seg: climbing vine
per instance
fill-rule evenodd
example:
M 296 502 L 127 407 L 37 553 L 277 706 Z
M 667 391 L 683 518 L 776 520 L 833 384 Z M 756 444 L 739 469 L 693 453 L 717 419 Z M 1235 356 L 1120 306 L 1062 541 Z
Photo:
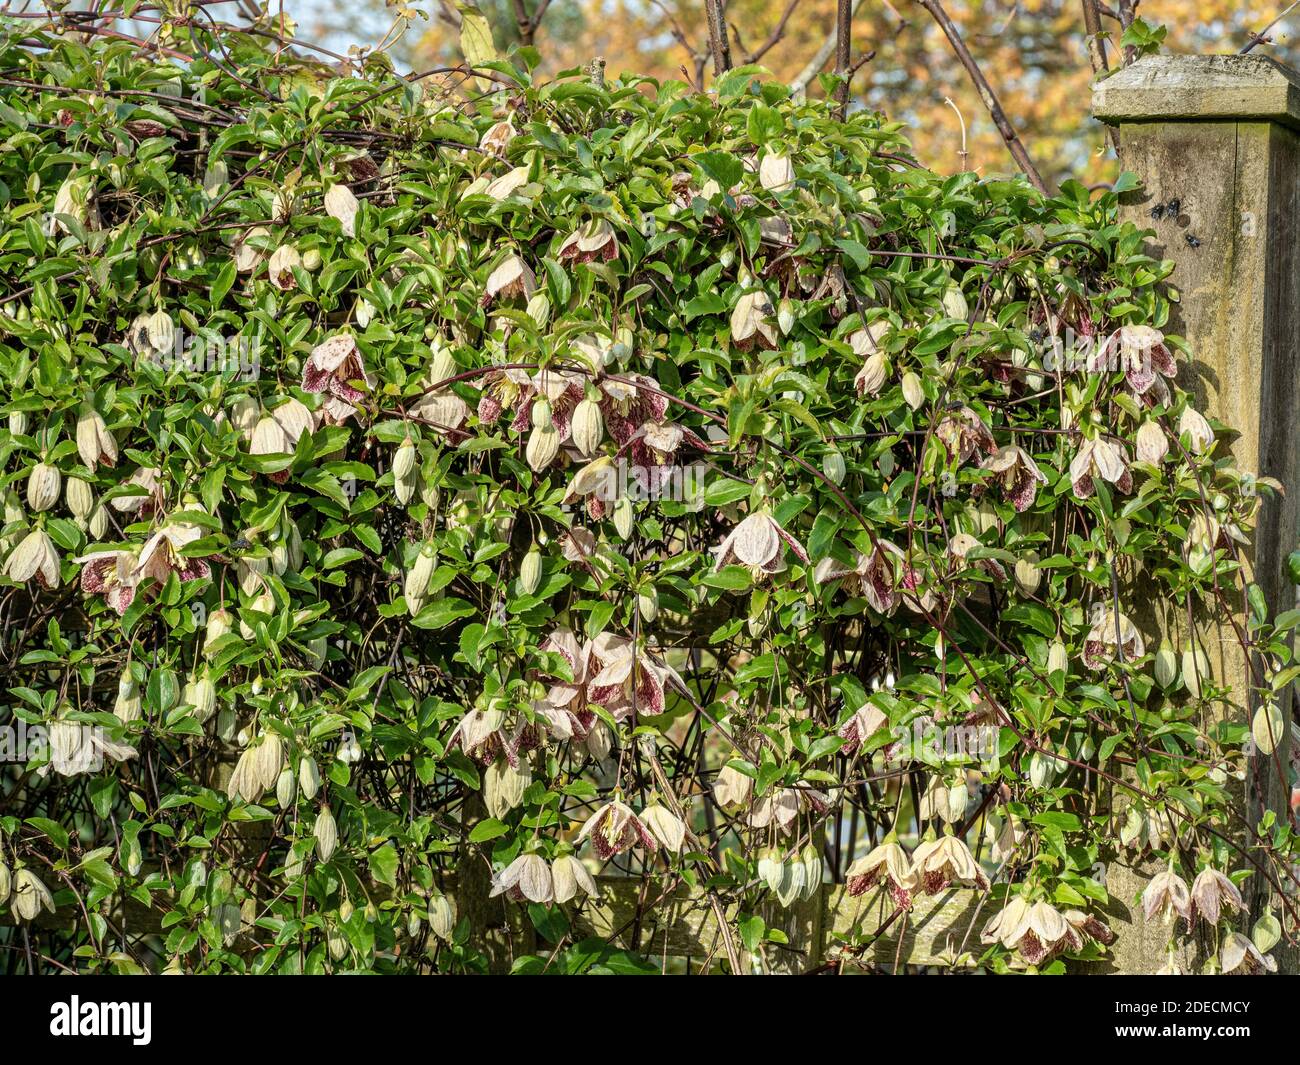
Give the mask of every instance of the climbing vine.
M 1209 970 L 1266 970 L 1274 943 L 1294 934 L 1291 825 L 1250 798 L 1285 785 L 1294 611 L 1272 618 L 1247 566 L 1258 507 L 1282 487 L 1232 465 L 1228 428 L 1197 412 L 1187 346 L 1170 331 L 1169 272 L 1116 210 L 1131 182 L 1043 197 L 1022 178 L 938 175 L 915 162 L 900 124 L 791 95 L 754 67 L 728 71 L 708 93 L 585 70 L 535 82 L 531 50 L 470 68 L 399 77 L 380 55 L 341 72 L 276 53 L 264 38 L 169 24 L 162 54 L 100 36 L 87 43 L 0 22 L 0 374 L 4 375 L 2 596 L 6 761 L 0 765 L 0 903 L 21 929 L 0 930 L 6 967 L 213 972 L 638 971 L 683 965 L 629 926 L 689 891 L 717 929 L 711 964 L 732 972 L 799 966 L 781 915 L 822 889 L 873 918 L 833 937 L 828 964 L 874 966 L 877 937 L 932 895 L 972 890 L 980 916 L 950 964 L 1045 972 L 1104 955 L 1112 938 L 1108 866 L 1155 862 L 1141 920 L 1167 919 L 1172 955 L 1195 927 Z M 1229 687 L 1205 643 L 1205 620 L 1231 618 L 1249 684 Z M 637 920 L 609 923 L 607 897 L 636 883 Z

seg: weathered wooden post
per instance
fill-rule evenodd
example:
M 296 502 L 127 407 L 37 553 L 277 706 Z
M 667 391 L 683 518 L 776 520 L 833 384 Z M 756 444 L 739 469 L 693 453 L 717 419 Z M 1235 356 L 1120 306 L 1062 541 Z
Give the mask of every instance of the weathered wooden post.
M 1300 504 L 1300 127 L 1300 75 L 1263 56 L 1176 56 L 1147 57 L 1099 82 L 1093 93 L 1093 115 L 1119 128 L 1121 166 L 1141 178 L 1142 190 L 1124 197 L 1124 213 L 1139 225 L 1156 231 L 1151 254 L 1176 262 L 1172 283 L 1180 295 L 1169 330 L 1185 336 L 1193 349 L 1193 367 L 1180 370 L 1180 381 L 1205 401 L 1207 411 L 1238 430 L 1229 447 L 1239 469 L 1280 479 L 1288 491 L 1284 498 L 1265 501 L 1258 519 L 1256 549 L 1244 561 L 1274 612 L 1294 606 L 1296 590 L 1286 571 L 1286 556 L 1297 547 L 1297 517 Z M 1248 721 L 1250 666 L 1233 625 L 1246 623 L 1243 614 L 1198 617 L 1195 626 L 1217 680 L 1233 687 L 1233 719 Z M 1162 932 L 1144 927 L 1139 913 L 1120 921 L 1115 967 L 1124 972 L 1152 971 L 1165 963 Z M 1271 759 L 1258 756 L 1247 775 L 1246 795 L 1252 823 L 1262 809 L 1288 810 L 1288 797 Z M 1141 869 L 1113 868 L 1107 885 L 1125 910 L 1144 881 Z M 1246 885 L 1258 906 L 1268 886 L 1256 875 Z M 1182 640 L 1190 637 L 1183 623 L 1175 629 Z M 1285 745 L 1277 752 L 1284 767 L 1288 756 Z M 1283 703 L 1290 719 L 1290 692 Z

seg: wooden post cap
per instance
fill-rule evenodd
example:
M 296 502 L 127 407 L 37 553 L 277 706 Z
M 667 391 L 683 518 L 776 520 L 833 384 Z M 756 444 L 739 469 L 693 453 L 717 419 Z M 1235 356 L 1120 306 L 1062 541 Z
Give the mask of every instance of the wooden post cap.
M 1094 117 L 1110 124 L 1167 120 L 1215 120 L 1272 121 L 1300 130 L 1300 74 L 1266 56 L 1248 55 L 1158 55 L 1145 57 L 1117 71 L 1094 86 L 1091 109 Z

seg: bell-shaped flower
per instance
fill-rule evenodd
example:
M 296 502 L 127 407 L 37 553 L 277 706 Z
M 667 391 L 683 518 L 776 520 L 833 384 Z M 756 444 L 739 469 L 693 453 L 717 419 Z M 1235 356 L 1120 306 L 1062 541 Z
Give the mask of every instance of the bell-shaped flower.
M 17 583 L 25 583 L 35 578 L 39 586 L 49 591 L 60 584 L 60 559 L 48 534 L 42 528 L 33 530 L 14 547 L 5 562 L 4 576 Z
M 1164 403 L 1168 398 L 1168 389 L 1163 379 L 1176 377 L 1177 370 L 1176 361 L 1161 332 L 1153 327 L 1142 325 L 1127 325 L 1115 331 L 1095 352 L 1088 361 L 1088 369 L 1095 371 L 1112 364 L 1112 360 L 1116 360 L 1134 394 L 1152 404 Z
M 842 588 L 848 595 L 865 598 L 872 609 L 885 616 L 893 615 L 900 600 L 899 587 L 914 587 L 914 581 L 910 582 L 905 578 L 912 572 L 902 563 L 903 551 L 889 541 L 877 540 L 869 553 L 855 552 L 855 563 L 849 566 L 830 556 L 820 562 L 814 570 L 814 581 L 818 584 L 839 580 Z
M 922 890 L 928 895 L 935 895 L 955 882 L 973 886 L 983 890 L 988 888 L 989 883 L 978 863 L 963 840 L 953 834 L 946 834 L 936 839 L 923 840 L 912 854 L 912 872 Z
M 1011 503 L 1017 512 L 1023 512 L 1034 504 L 1038 484 L 1047 484 L 1047 479 L 1028 452 L 1016 445 L 1007 445 L 981 461 L 981 469 L 994 473 L 1001 487 L 1003 498 Z
M 489 898 L 505 893 L 516 901 L 526 900 L 537 903 L 548 904 L 553 900 L 554 892 L 551 868 L 541 856 L 533 853 L 526 853 L 521 855 L 493 876 Z
M 1085 637 L 1082 658 L 1088 669 L 1103 670 L 1109 662 L 1121 656 L 1123 661 L 1132 662 L 1145 655 L 1145 645 L 1141 634 L 1131 620 L 1125 615 L 1112 612 L 1099 612 L 1098 618 Z
M 1197 918 L 1201 917 L 1212 926 L 1217 924 L 1224 906 L 1239 912 L 1244 909 L 1244 903 L 1239 890 L 1230 878 L 1221 872 L 1207 866 L 1198 873 L 1190 888 L 1190 911 L 1189 922 L 1194 924 Z
M 551 866 L 554 902 L 565 903 L 576 897 L 579 891 L 596 898 L 600 893 L 593 877 L 581 860 L 573 855 L 564 855 L 554 860 Z
M 783 567 L 784 547 L 788 547 L 804 563 L 808 563 L 808 555 L 802 545 L 775 520 L 767 510 L 763 509 L 745 518 L 727 535 L 716 549 L 718 555 L 714 568 L 715 572 L 730 564 L 737 563 L 748 567 L 756 580 L 780 571 Z
M 616 234 L 612 226 L 607 220 L 599 218 L 590 220 L 567 237 L 561 245 L 556 257 L 562 262 L 585 263 L 595 261 L 610 261 L 619 255 L 619 245 Z
M 1069 471 L 1075 495 L 1081 499 L 1090 498 L 1095 492 L 1095 478 L 1099 476 L 1125 494 L 1131 493 L 1133 488 L 1127 451 L 1123 443 L 1117 439 L 1103 435 L 1084 442 L 1070 464 Z
M 1189 405 L 1180 417 L 1178 428 L 1179 434 L 1187 438 L 1189 450 L 1195 455 L 1204 454 L 1215 441 L 1215 434 L 1207 419 L 1198 411 Z
M 635 847 L 643 847 L 648 854 L 656 853 L 659 845 L 654 836 L 633 810 L 618 798 L 614 798 L 596 811 L 584 824 L 578 836 L 579 842 L 589 837 L 597 857 L 604 861 Z
M 846 871 L 845 878 L 848 894 L 855 897 L 863 894 L 872 887 L 881 884 L 887 887 L 896 906 L 903 908 L 911 906 L 912 893 L 919 885 L 906 853 L 891 835 L 886 840 L 863 857 L 854 861 Z
M 1077 951 L 1083 948 L 1083 940 L 1079 933 L 1058 910 L 1044 899 L 1030 903 L 1020 894 L 1009 899 L 1005 907 L 987 923 L 981 933 L 981 941 L 987 944 L 998 943 L 1018 953 L 1030 965 L 1038 965 L 1067 949 Z
M 368 372 L 354 337 L 349 334 L 339 334 L 326 340 L 314 349 L 304 365 L 302 387 L 304 391 L 315 394 L 325 393 L 328 398 L 322 410 L 328 420 L 337 425 L 356 412 L 356 406 L 374 386 L 374 380 Z
M 138 550 L 126 551 L 115 550 L 90 553 L 73 560 L 83 565 L 80 577 L 81 590 L 86 596 L 102 594 L 108 606 L 120 616 L 124 614 L 133 601 L 140 581 Z
M 819 814 L 829 809 L 829 798 L 824 792 L 808 787 L 793 788 L 774 788 L 758 799 L 748 819 L 749 826 L 760 829 L 772 826 L 784 835 L 792 830 L 801 811 L 806 810 Z
M 1159 915 L 1166 924 L 1173 920 L 1175 916 L 1184 918 L 1190 928 L 1192 918 L 1190 892 L 1186 883 L 1170 867 L 1153 876 L 1142 894 L 1142 904 L 1145 917 L 1148 921 Z
M 658 715 L 665 711 L 665 682 L 671 682 L 682 692 L 686 686 L 674 669 L 652 657 L 647 650 L 628 639 L 603 632 L 592 641 L 589 648 L 589 667 L 591 674 L 587 682 L 587 699 L 602 706 L 620 721 L 635 715 Z
M 712 789 L 713 798 L 717 805 L 723 807 L 730 805 L 742 805 L 748 801 L 753 785 L 753 778 L 727 764 L 723 766 L 715 779 Z

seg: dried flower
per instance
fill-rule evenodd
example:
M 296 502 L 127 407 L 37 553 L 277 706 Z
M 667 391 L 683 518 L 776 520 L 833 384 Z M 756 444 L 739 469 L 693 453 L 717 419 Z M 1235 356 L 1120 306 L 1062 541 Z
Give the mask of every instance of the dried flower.
M 1142 895 L 1142 902 L 1145 918 L 1149 921 L 1159 913 L 1166 925 L 1176 916 L 1181 916 L 1188 922 L 1189 930 L 1192 920 L 1191 903 L 1188 885 L 1172 871 L 1171 867 L 1157 874 L 1150 880 Z
M 1190 897 L 1189 925 L 1194 923 L 1198 917 L 1202 917 L 1211 925 L 1217 925 L 1224 905 L 1237 911 L 1244 910 L 1244 903 L 1239 890 L 1230 878 L 1219 871 L 1207 866 L 1198 873 L 1191 886 Z
M 1220 952 L 1220 963 L 1222 972 L 1227 975 L 1258 975 L 1265 972 L 1272 973 L 1277 972 L 1277 965 L 1272 957 L 1261 952 L 1248 937 L 1238 932 L 1229 932 Z

